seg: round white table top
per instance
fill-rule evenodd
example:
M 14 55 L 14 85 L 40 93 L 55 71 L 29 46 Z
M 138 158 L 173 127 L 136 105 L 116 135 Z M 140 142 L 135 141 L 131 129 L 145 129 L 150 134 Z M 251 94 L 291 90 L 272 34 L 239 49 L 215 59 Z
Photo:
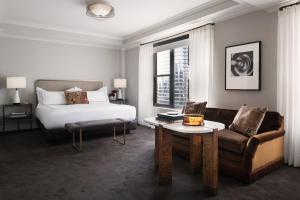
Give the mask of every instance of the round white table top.
M 164 129 L 165 128 L 169 130 L 170 130 L 182 133 L 191 134 L 200 134 L 209 133 L 213 131 L 213 129 L 216 129 L 221 130 L 225 128 L 225 125 L 222 123 L 216 122 L 214 121 L 204 120 L 204 126 L 187 126 L 182 124 L 182 120 L 178 121 L 173 122 L 175 123 L 170 123 L 156 120 L 155 117 L 152 117 L 150 118 L 145 119 L 145 122 L 151 124 L 149 125 L 157 126 L 162 125 Z
M 162 125 L 169 124 L 172 122 L 160 121 L 162 120 L 157 120 L 156 117 L 151 117 L 144 119 L 145 122 L 153 126 L 157 126 Z M 180 121 L 182 121 L 181 119 Z

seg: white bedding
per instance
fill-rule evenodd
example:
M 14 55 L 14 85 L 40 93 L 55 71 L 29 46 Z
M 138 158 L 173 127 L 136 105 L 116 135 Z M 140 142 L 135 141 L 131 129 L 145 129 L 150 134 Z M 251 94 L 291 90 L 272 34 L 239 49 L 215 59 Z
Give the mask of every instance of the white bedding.
M 36 109 L 36 116 L 44 126 L 48 129 L 53 129 L 64 128 L 66 123 L 72 123 L 82 121 L 86 121 L 107 119 L 111 119 L 122 118 L 128 120 L 136 120 L 136 108 L 132 106 L 115 104 L 103 102 L 104 103 L 86 104 L 64 105 L 38 105 Z

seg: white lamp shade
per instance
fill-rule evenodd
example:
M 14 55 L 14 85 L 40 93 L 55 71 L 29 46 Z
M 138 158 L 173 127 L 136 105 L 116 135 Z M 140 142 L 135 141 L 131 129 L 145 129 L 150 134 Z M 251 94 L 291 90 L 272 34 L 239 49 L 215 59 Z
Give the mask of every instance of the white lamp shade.
M 127 86 L 127 79 L 114 79 L 114 88 L 126 88 Z
M 6 81 L 7 85 L 7 88 L 15 88 L 13 89 L 20 88 L 26 88 L 26 78 L 24 77 L 7 77 Z

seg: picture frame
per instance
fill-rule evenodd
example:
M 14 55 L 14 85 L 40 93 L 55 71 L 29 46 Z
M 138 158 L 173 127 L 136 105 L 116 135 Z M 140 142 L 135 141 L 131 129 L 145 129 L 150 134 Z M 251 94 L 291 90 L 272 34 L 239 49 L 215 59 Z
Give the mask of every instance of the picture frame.
M 230 46 L 225 47 L 225 90 L 240 90 L 257 91 L 261 91 L 261 41 L 252 42 Z

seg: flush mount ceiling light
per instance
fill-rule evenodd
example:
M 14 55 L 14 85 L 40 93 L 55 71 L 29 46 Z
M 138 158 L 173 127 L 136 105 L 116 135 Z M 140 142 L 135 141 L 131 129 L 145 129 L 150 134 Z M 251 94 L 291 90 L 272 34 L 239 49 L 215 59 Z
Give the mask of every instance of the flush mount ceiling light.
M 88 9 L 87 10 L 86 14 L 91 17 L 98 19 L 104 19 L 113 17 L 115 15 L 114 13 L 114 9 L 111 5 L 104 3 L 91 3 L 93 4 L 89 4 L 86 9 Z

